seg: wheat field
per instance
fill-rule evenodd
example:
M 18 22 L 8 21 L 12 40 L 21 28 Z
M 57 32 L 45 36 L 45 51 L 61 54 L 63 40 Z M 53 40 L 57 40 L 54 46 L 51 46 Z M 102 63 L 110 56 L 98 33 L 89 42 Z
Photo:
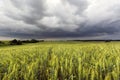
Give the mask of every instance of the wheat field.
M 111 42 L 107 43 L 103 42 L 44 42 L 42 43 L 28 44 L 19 46 L 1 47 L 0 48 L 0 80 L 120 80 L 120 42 Z

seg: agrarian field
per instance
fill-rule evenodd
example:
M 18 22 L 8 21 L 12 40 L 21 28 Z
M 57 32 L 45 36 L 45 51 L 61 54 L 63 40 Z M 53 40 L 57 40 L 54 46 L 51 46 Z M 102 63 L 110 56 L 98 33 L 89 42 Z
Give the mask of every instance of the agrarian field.
M 111 42 L 107 43 L 103 42 L 43 42 L 41 43 L 29 44 L 17 46 L 4 47 L 0 47 L 0 80 L 120 80 L 120 42 Z

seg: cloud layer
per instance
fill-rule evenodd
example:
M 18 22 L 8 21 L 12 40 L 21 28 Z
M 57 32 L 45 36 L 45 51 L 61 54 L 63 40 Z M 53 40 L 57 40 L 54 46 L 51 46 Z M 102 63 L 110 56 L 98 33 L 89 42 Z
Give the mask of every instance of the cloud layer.
M 31 0 L 1 0 L 0 3 L 0 18 L 1 16 L 0 23 L 0 36 L 2 37 L 21 38 L 39 38 L 37 39 L 44 38 L 84 38 L 95 39 L 96 37 L 99 39 L 120 39 L 120 35 L 119 37 L 120 31 L 120 14 L 119 16 L 120 8 L 120 1 L 118 0 L 99 0 L 101 1 L 95 0 L 33 0 L 35 1 Z

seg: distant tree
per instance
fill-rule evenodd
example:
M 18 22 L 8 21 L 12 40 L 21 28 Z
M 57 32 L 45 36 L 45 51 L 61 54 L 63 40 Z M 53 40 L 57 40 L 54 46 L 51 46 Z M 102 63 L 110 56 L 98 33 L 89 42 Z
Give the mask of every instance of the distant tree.
M 10 45 L 22 45 L 22 42 L 19 40 L 13 39 L 15 40 L 10 41 Z
M 0 41 L 0 44 L 4 44 L 4 42 Z
M 23 40 L 25 41 L 21 41 L 24 43 L 30 43 L 30 40 Z
M 22 45 L 22 41 L 18 40 L 17 43 L 17 45 Z
M 40 41 L 34 39 L 33 39 L 32 38 L 30 42 L 32 43 L 36 43 Z
M 30 40 L 24 40 L 21 42 L 26 43 L 35 43 L 40 42 L 44 42 L 44 40 L 40 40 L 32 39 Z
M 0 45 L 2 42 L 3 41 L 0 41 Z
M 44 40 L 39 40 L 39 42 L 44 42 Z
M 104 42 L 111 42 L 111 40 L 107 40 Z

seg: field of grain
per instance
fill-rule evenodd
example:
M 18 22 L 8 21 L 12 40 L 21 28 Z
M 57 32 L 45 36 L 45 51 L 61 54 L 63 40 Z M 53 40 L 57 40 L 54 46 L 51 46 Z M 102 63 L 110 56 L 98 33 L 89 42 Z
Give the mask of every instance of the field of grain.
M 111 42 L 107 43 L 103 42 L 46 42 L 42 43 L 39 43 L 23 45 L 19 46 L 1 47 L 0 48 L 0 80 L 120 80 L 120 42 Z

